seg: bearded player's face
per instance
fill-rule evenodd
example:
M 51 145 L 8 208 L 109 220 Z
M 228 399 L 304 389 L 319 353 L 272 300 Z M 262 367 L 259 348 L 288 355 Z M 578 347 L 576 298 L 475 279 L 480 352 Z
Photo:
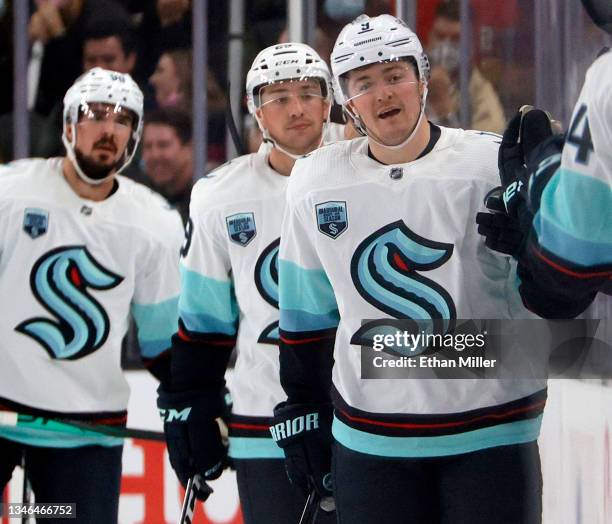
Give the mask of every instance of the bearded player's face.
M 81 168 L 90 177 L 96 179 L 104 178 L 121 164 L 135 124 L 135 117 L 130 110 L 110 104 L 93 103 L 82 106 L 76 128 L 76 137 L 75 154 Z

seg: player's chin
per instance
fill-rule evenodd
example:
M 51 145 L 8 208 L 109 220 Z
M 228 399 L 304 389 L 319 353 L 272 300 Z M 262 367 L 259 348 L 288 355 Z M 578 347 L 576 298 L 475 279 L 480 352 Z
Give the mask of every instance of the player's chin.
M 97 164 L 101 167 L 105 167 L 110 166 L 116 164 L 119 160 L 118 154 L 104 153 L 97 153 L 91 156 L 91 160 L 93 164 Z

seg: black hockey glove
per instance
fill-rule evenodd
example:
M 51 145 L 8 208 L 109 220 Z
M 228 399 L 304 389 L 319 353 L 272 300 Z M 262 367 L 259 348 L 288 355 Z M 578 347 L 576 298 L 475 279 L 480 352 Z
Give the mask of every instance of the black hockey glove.
M 504 132 L 498 155 L 498 165 L 502 185 L 504 189 L 503 199 L 507 213 L 511 218 L 517 219 L 520 226 L 525 234 L 529 230 L 533 216 L 527 204 L 527 195 L 529 174 L 526 165 L 526 159 L 539 144 L 553 135 L 551 119 L 547 113 L 539 109 L 535 109 L 531 106 L 523 106 L 509 123 L 507 128 Z
M 185 488 L 189 479 L 198 473 L 203 480 L 213 480 L 219 477 L 227 464 L 227 447 L 224 443 L 216 419 L 224 414 L 225 406 L 222 393 L 214 394 L 200 391 L 168 392 L 159 386 L 157 405 L 163 422 L 170 462 L 178 478 Z M 196 497 L 204 502 L 212 490 L 203 482 L 203 487 L 196 492 Z
M 485 206 L 492 212 L 479 212 L 476 216 L 476 222 L 478 225 L 478 234 L 485 236 L 485 245 L 492 250 L 518 258 L 522 247 L 525 236 L 517 219 L 512 217 L 507 214 L 503 200 L 503 187 L 500 186 L 490 191 L 485 198 Z
M 328 497 L 332 495 L 331 470 L 331 450 L 332 440 L 331 429 L 333 410 L 331 404 L 288 404 L 284 401 L 274 409 L 274 422 L 270 429 L 273 438 L 277 445 L 282 448 L 285 455 L 285 466 L 290 482 L 307 497 L 313 487 L 321 498 Z

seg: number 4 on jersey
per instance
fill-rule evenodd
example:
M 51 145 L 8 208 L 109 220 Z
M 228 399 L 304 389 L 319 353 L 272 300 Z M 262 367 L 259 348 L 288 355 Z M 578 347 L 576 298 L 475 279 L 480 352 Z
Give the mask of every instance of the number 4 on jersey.
M 584 103 L 580 107 L 575 117 L 570 126 L 566 143 L 574 146 L 578 148 L 575 159 L 576 163 L 588 164 L 590 153 L 594 151 L 587 113 L 587 107 Z

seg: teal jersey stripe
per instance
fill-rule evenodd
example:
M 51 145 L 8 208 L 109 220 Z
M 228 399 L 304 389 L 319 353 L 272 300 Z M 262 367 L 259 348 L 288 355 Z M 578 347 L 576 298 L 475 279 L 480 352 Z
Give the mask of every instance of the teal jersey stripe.
M 31 446 L 57 448 L 73 448 L 94 445 L 98 445 L 106 447 L 118 446 L 123 444 L 123 439 L 112 437 L 95 432 L 90 432 L 86 430 L 82 430 L 80 436 L 73 433 L 63 433 L 59 431 L 54 431 L 6 426 L 0 425 L 0 438 L 4 438 L 8 440 Z
M 183 323 L 189 331 L 199 333 L 219 333 L 231 336 L 235 335 L 237 330 L 236 323 L 234 322 L 223 322 L 212 316 L 203 314 L 190 314 L 179 310 L 179 315 Z
M 534 219 L 534 226 L 540 245 L 558 257 L 583 266 L 606 264 L 612 262 L 612 187 L 597 179 L 561 167 L 559 172 L 553 177 L 543 191 L 540 208 Z
M 332 433 L 335 439 L 345 447 L 361 453 L 389 457 L 412 458 L 437 457 L 466 453 L 499 446 L 525 443 L 537 440 L 540 430 L 542 419 L 541 415 L 536 418 L 493 426 L 451 435 L 428 437 L 396 437 L 384 436 L 365 432 L 350 427 L 334 417 L 332 428 Z
M 534 229 L 537 235 L 538 243 L 549 252 L 562 259 L 578 266 L 588 267 L 612 263 L 612 243 L 605 244 L 597 243 L 587 240 L 580 239 L 559 228 L 553 223 L 544 219 L 539 211 L 534 218 Z
M 155 358 L 163 352 L 171 347 L 171 339 L 169 338 L 158 340 L 143 340 L 139 339 L 139 344 L 141 356 L 145 358 L 150 359 Z
M 232 280 L 223 281 L 207 277 L 181 266 L 181 294 L 179 300 L 179 315 L 185 326 L 190 331 L 204 333 L 222 333 L 230 335 L 234 335 L 236 331 L 236 324 L 238 317 L 238 309 Z
M 280 315 L 280 320 L 279 324 L 281 329 L 291 332 L 306 331 L 313 331 L 338 327 L 339 322 L 339 316 L 337 311 L 327 314 L 316 315 L 301 311 L 289 310 L 281 310 Z
M 315 315 L 337 315 L 338 309 L 333 289 L 324 270 L 304 269 L 292 262 L 285 260 L 279 260 L 279 305 L 281 310 L 288 310 L 299 311 Z
M 276 443 L 271 438 L 229 437 L 229 456 L 234 459 L 263 459 L 267 458 L 276 459 L 284 459 L 284 454 L 281 448 L 276 445 Z
M 138 330 L 138 338 L 142 355 L 147 358 L 153 358 L 170 347 L 172 335 L 176 332 L 177 328 L 178 306 L 178 297 L 175 297 L 156 304 L 132 304 L 132 314 L 135 320 Z

